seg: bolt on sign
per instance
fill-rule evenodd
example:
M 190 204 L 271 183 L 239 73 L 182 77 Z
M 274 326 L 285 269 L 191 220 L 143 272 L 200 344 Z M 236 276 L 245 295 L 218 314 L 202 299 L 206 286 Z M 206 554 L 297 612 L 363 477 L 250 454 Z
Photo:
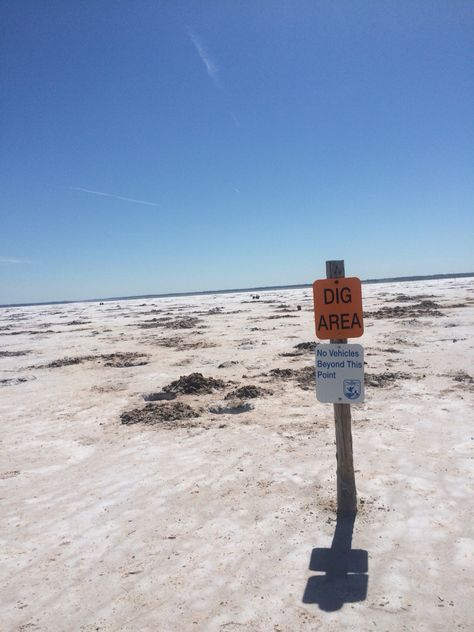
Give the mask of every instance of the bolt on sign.
M 356 277 L 340 277 L 318 280 L 313 283 L 314 308 L 316 329 L 316 335 L 320 340 L 334 339 L 345 339 L 363 336 L 363 318 L 361 280 Z

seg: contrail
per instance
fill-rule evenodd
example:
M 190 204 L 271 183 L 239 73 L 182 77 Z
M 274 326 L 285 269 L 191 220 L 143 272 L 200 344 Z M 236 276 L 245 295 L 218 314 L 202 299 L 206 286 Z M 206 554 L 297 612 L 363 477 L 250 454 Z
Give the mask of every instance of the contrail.
M 111 193 L 97 191 L 84 188 L 80 187 L 68 187 L 69 190 L 78 191 L 101 196 L 109 197 L 121 200 L 138 204 L 146 205 L 156 207 L 160 206 L 159 204 L 152 202 L 134 199 L 135 198 L 130 198 Z
M 186 26 L 190 38 L 200 58 L 204 65 L 209 76 L 216 86 L 220 87 L 218 76 L 218 69 L 211 57 L 199 38 L 189 26 Z

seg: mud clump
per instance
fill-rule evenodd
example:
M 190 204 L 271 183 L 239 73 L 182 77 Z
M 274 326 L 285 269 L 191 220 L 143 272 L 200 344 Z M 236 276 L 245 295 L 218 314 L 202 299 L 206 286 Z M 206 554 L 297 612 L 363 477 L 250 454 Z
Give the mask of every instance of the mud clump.
M 400 372 L 385 372 L 380 374 L 374 374 L 366 373 L 364 377 L 364 381 L 366 386 L 378 388 L 383 388 L 394 385 L 397 380 L 404 379 L 411 379 L 412 376 L 406 373 Z
M 199 413 L 188 405 L 181 402 L 174 402 L 160 404 L 148 403 L 144 408 L 127 411 L 121 414 L 120 418 L 123 425 L 133 425 L 139 423 L 149 425 L 159 425 L 170 428 L 181 427 L 192 427 L 196 424 L 188 420 L 199 417 Z
M 227 400 L 239 400 L 252 399 L 265 396 L 266 395 L 271 395 L 274 393 L 268 389 L 253 385 L 247 385 L 236 389 L 227 394 L 224 399 Z
M 222 380 L 213 378 L 212 377 L 206 378 L 200 373 L 193 373 L 182 377 L 172 382 L 163 388 L 163 392 L 169 392 L 187 394 L 210 394 L 226 387 L 226 383 Z

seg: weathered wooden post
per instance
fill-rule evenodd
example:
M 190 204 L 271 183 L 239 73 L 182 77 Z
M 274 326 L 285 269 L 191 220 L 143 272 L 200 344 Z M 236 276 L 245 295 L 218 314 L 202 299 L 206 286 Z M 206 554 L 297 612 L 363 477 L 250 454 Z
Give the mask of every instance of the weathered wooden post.
M 334 411 L 336 442 L 337 476 L 337 507 L 339 513 L 353 513 L 357 512 L 357 496 L 353 460 L 353 452 L 351 422 L 351 408 L 350 404 L 346 404 L 334 403 Z M 326 274 L 327 278 L 340 278 L 345 276 L 345 266 L 343 260 L 338 261 L 326 261 Z M 331 344 L 343 343 L 347 343 L 347 339 L 330 339 Z
M 344 261 L 326 261 L 326 280 L 315 281 L 313 287 L 315 310 L 316 332 L 317 337 L 323 340 L 329 340 L 330 344 L 317 344 L 316 349 L 316 393 L 319 401 L 334 404 L 337 470 L 337 512 L 344 514 L 354 514 L 357 510 L 357 496 L 354 472 L 351 424 L 351 403 L 360 403 L 364 400 L 363 367 L 363 348 L 359 345 L 347 344 L 347 337 L 360 337 L 363 333 L 363 321 L 361 287 L 360 279 L 353 277 L 346 279 Z

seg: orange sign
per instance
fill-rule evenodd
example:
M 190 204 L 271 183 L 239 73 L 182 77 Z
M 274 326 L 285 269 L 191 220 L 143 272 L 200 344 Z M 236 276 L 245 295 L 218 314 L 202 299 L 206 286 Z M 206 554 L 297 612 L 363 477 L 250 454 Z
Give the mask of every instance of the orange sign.
M 313 283 L 314 308 L 316 328 L 316 336 L 320 339 L 335 339 L 361 337 L 363 333 L 363 318 L 361 284 L 360 279 L 355 277 L 342 277 L 319 280 Z

